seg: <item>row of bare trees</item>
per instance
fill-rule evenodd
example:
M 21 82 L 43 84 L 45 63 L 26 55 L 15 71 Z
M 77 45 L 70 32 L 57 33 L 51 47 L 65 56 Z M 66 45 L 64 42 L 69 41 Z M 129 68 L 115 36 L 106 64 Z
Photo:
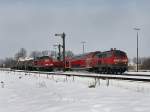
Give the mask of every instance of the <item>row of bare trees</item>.
M 150 70 L 150 57 L 146 59 L 145 59 L 142 64 L 142 69 L 146 69 Z
M 138 62 L 140 69 L 149 70 L 150 70 L 150 57 L 140 57 L 138 60 Z M 131 63 L 136 66 L 137 62 L 137 58 L 135 56 L 133 59 L 129 59 L 129 63 L 133 62 Z M 134 68 L 132 66 L 129 67 Z

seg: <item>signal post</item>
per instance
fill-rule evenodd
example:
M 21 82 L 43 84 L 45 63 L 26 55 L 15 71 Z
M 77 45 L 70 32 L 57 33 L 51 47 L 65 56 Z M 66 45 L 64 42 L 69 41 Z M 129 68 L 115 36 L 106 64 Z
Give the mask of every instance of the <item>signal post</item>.
M 65 59 L 65 33 L 64 32 L 61 34 L 55 34 L 55 36 L 60 36 L 62 38 L 63 42 L 62 49 L 63 47 L 63 65 L 64 71 L 66 66 Z M 61 48 L 61 45 L 60 46 Z

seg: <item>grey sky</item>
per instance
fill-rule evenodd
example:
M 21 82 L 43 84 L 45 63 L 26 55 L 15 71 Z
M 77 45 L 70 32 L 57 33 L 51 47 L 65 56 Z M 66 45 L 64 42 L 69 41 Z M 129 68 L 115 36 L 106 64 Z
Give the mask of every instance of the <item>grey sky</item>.
M 30 52 L 34 50 L 53 50 L 53 44 L 61 42 L 60 38 L 54 36 L 55 32 L 56 33 L 66 32 L 66 48 L 73 51 L 75 54 L 82 53 L 82 46 L 81 41 L 86 41 L 86 52 L 90 51 L 101 50 L 101 51 L 108 50 L 111 48 L 115 48 L 123 50 L 127 52 L 130 58 L 136 56 L 136 31 L 132 30 L 136 26 L 140 27 L 141 29 L 139 33 L 140 41 L 140 47 L 139 52 L 140 56 L 150 56 L 149 47 L 150 49 L 150 30 L 149 32 L 150 26 L 150 0 L 0 0 L 0 58 L 12 56 L 22 47 L 26 48 Z

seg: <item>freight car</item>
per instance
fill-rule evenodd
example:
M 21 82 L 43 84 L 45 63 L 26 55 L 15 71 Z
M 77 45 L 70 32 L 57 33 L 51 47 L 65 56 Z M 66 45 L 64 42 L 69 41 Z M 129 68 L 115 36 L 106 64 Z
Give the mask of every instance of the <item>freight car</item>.
M 22 58 L 18 59 L 17 63 L 13 66 L 12 67 L 11 69 L 26 70 L 33 70 L 33 59 L 31 58 Z

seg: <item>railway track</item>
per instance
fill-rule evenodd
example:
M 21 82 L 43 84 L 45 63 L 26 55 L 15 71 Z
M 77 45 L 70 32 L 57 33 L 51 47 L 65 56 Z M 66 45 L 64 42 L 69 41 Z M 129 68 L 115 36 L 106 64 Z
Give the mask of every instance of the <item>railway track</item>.
M 135 76 L 144 77 L 142 76 L 146 77 L 150 77 L 150 75 L 144 74 L 129 74 L 125 73 L 121 75 L 126 76 Z
M 75 77 L 73 76 L 80 77 L 86 77 L 98 79 L 108 79 L 123 80 L 135 81 L 150 82 L 150 75 L 142 74 L 127 74 L 117 75 L 113 74 L 115 75 L 108 74 L 104 74 L 88 73 L 79 73 L 69 72 L 71 73 L 65 72 L 51 72 L 35 71 L 19 70 L 4 70 L 7 71 L 20 72 L 31 73 L 40 74 L 44 74 L 48 76 L 52 75 L 63 76 L 68 76 L 68 77 L 72 76 Z

